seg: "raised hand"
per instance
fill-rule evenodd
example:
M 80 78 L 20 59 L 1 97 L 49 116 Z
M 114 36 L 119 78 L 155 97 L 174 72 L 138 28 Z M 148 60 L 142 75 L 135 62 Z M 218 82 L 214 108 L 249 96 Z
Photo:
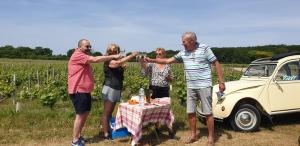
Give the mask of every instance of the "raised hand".
M 138 57 L 137 55 L 137 60 L 140 62 L 145 62 L 145 57 L 140 55 Z

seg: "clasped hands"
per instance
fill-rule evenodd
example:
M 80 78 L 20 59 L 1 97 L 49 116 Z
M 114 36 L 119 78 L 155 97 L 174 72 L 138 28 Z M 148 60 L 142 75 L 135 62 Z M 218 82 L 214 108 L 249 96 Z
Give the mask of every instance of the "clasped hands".
M 151 62 L 151 59 L 150 58 L 145 56 L 139 55 L 137 58 L 139 62 Z

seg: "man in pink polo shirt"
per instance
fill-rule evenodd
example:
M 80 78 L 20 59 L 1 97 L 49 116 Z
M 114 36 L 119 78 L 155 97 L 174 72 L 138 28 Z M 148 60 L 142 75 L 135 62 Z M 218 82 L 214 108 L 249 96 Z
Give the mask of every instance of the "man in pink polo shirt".
M 91 109 L 91 93 L 94 87 L 94 80 L 92 70 L 90 63 L 98 63 L 115 59 L 121 58 L 121 55 L 100 56 L 94 57 L 87 54 L 90 52 L 91 46 L 89 41 L 85 39 L 81 39 L 78 43 L 78 48 L 74 52 L 71 57 L 68 64 L 68 92 L 72 101 L 76 113 L 76 117 L 74 122 L 72 146 L 84 146 L 84 140 L 81 136 L 81 132 L 87 118 Z

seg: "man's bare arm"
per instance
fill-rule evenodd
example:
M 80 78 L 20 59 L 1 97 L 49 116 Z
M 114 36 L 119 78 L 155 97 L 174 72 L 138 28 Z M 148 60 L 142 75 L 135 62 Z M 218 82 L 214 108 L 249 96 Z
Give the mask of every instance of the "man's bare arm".
M 118 54 L 116 55 L 103 56 L 99 56 L 93 57 L 95 56 L 89 56 L 88 61 L 88 63 L 98 63 L 108 61 L 113 59 L 117 59 L 121 57 L 122 56 Z
M 152 59 L 148 58 L 144 59 L 148 62 L 158 63 L 163 64 L 169 64 L 177 62 L 177 60 L 173 57 L 169 58 L 158 58 Z

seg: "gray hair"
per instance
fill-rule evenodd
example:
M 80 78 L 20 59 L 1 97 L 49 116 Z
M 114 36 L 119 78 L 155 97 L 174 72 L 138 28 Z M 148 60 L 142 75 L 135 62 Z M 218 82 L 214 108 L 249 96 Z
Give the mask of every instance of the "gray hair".
M 78 42 L 78 48 L 79 48 L 83 45 L 81 44 L 85 41 L 89 41 L 86 39 L 80 39 Z
M 194 41 L 197 42 L 197 37 L 195 33 L 193 32 L 185 32 L 182 36 L 182 38 L 186 37 L 189 38 Z

